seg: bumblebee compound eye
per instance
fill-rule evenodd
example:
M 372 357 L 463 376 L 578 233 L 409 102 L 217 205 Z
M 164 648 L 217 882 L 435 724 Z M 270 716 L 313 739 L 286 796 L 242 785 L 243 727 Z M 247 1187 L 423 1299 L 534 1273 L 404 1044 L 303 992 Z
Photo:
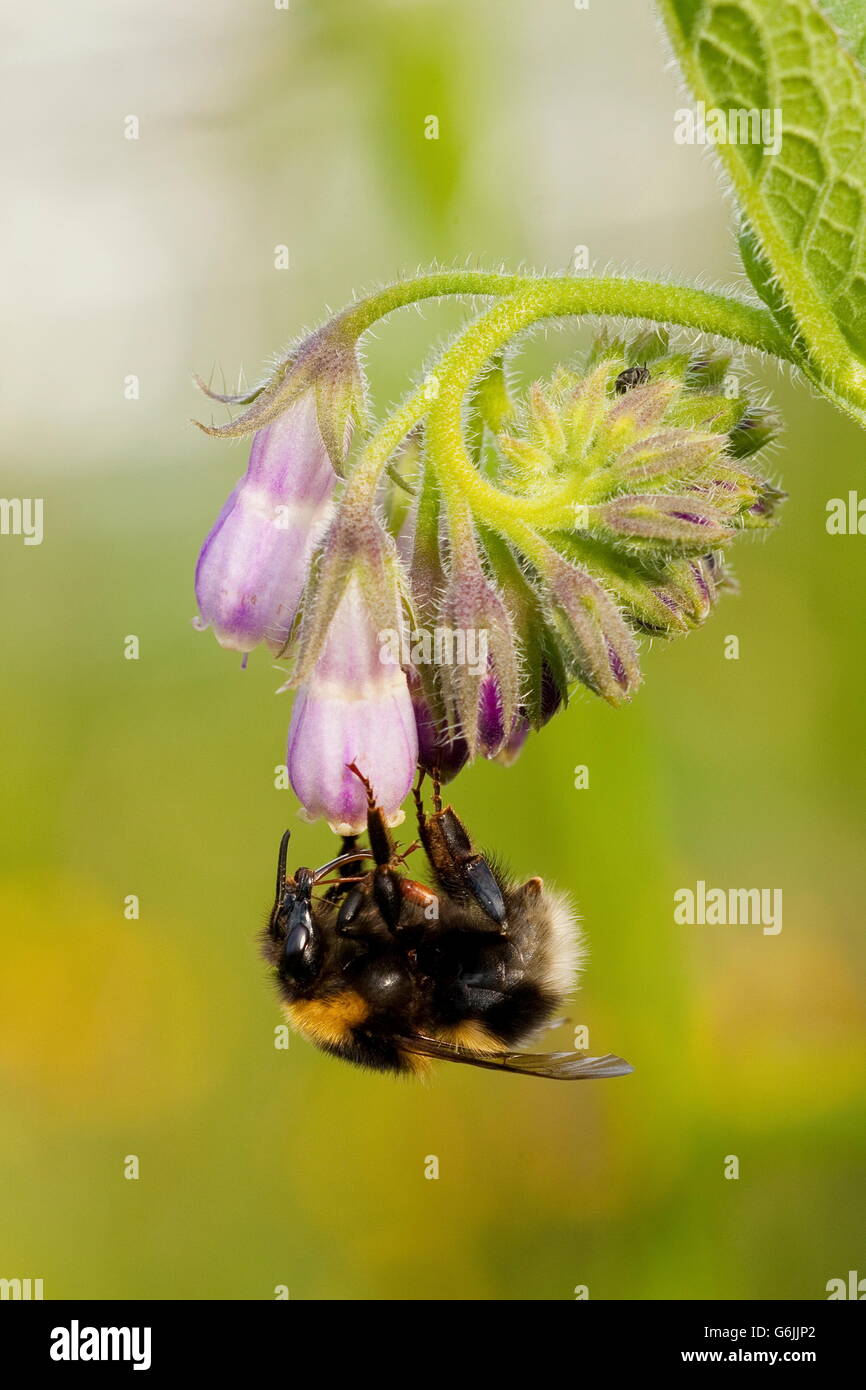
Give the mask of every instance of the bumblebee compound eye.
M 294 877 L 287 877 L 285 866 L 285 858 L 289 832 L 287 831 L 283 837 L 280 849 L 280 857 L 278 866 L 276 898 L 269 919 L 268 934 L 272 941 L 279 943 L 283 942 L 288 934 L 290 917 L 298 904 L 310 903 L 312 887 L 315 881 L 315 875 L 308 868 L 299 868 Z
M 280 976 L 302 986 L 310 984 L 317 976 L 321 966 L 323 950 L 322 936 L 314 921 L 310 901 L 302 897 L 295 897 L 289 908 L 286 921 L 286 934 L 280 954 L 278 969 Z

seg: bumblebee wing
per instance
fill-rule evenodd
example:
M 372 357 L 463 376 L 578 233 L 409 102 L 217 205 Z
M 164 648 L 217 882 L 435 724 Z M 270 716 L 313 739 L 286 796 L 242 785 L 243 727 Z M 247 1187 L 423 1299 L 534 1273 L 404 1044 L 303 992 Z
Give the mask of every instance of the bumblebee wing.
M 516 1052 L 484 1053 L 468 1051 L 446 1042 L 420 1035 L 413 1035 L 398 1039 L 400 1046 L 412 1053 L 433 1059 L 456 1062 L 481 1068 L 559 1080 L 598 1079 L 625 1075 L 633 1071 L 632 1065 L 610 1053 L 600 1057 L 593 1057 L 584 1052 L 560 1052 L 537 1054 Z

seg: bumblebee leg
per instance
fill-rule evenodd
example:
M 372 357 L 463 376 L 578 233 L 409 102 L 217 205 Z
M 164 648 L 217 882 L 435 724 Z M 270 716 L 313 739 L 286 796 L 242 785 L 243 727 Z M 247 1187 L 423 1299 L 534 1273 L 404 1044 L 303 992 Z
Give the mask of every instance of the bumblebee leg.
M 416 840 L 410 844 L 406 850 L 402 851 L 394 857 L 393 863 L 400 866 L 404 865 L 407 859 L 421 847 L 421 840 Z
M 347 765 L 349 770 L 360 780 L 365 790 L 367 799 L 367 828 L 371 851 L 378 865 L 387 865 L 392 861 L 394 854 L 394 842 L 384 816 L 376 801 L 372 785 L 355 763 Z
M 421 885 L 412 883 L 396 871 L 423 841 L 416 841 L 399 854 L 370 782 L 355 764 L 349 764 L 349 769 L 358 777 L 365 789 L 368 803 L 367 827 L 371 850 L 377 864 L 371 878 L 369 892 L 381 918 L 392 933 L 397 933 L 406 925 L 405 916 L 416 916 L 418 908 L 429 910 L 430 901 L 436 901 L 435 895 Z M 352 920 L 359 913 L 368 891 L 358 888 L 348 896 L 338 917 L 337 930 L 347 935 Z M 420 826 L 426 822 L 420 793 L 424 774 L 422 769 L 413 791 Z M 418 892 L 425 894 L 423 902 L 417 897 Z
M 443 810 L 439 810 L 420 827 L 422 841 L 437 879 L 449 894 L 458 898 L 472 897 L 485 915 L 505 934 L 506 908 L 502 889 L 485 858 L 474 850 L 467 831 L 450 805 Z
M 376 870 L 373 885 L 373 897 L 379 913 L 392 935 L 400 940 L 402 945 L 412 945 L 428 938 L 439 929 L 440 907 L 438 894 L 426 885 L 398 874 L 388 869 Z
M 358 918 L 369 899 L 370 887 L 368 875 L 361 873 L 364 858 L 372 857 L 366 851 L 355 861 L 349 860 L 339 866 L 340 881 L 330 886 L 324 895 L 326 901 L 340 904 L 334 929 L 339 936 L 360 938 L 377 934 L 370 930 L 369 922 L 359 922 Z M 341 854 L 348 854 L 357 848 L 357 835 L 349 835 L 342 838 Z
M 335 924 L 335 935 L 360 941 L 373 941 L 384 942 L 393 931 L 400 914 L 399 876 L 382 866 L 376 869 L 349 887 L 340 904 Z
M 338 912 L 335 928 L 336 933 L 342 936 L 362 936 L 368 934 L 365 930 L 352 930 L 368 896 L 368 890 L 358 885 L 352 885 L 345 893 Z
M 423 883 L 403 877 L 400 881 L 400 891 L 405 901 L 422 910 L 425 918 L 428 922 L 438 921 L 439 915 L 439 899 L 437 894 Z
M 340 879 L 355 877 L 361 870 L 362 861 L 360 860 L 354 862 L 350 861 L 340 865 L 338 870 Z M 324 896 L 327 901 L 335 902 L 347 892 L 350 884 L 335 883 L 327 890 Z M 342 836 L 341 855 L 350 853 L 357 848 L 357 835 Z
M 380 865 L 373 873 L 373 897 L 380 914 L 390 930 L 394 932 L 398 930 L 403 906 L 403 899 L 400 876 L 386 865 Z
M 415 806 L 417 825 L 422 844 L 424 841 L 424 836 L 427 820 L 423 802 L 421 790 L 426 773 L 424 769 L 420 769 L 418 779 L 415 785 L 412 789 L 412 793 Z
M 462 874 L 470 892 L 484 913 L 505 932 L 506 908 L 502 891 L 487 861 L 481 855 L 477 855 L 462 865 Z

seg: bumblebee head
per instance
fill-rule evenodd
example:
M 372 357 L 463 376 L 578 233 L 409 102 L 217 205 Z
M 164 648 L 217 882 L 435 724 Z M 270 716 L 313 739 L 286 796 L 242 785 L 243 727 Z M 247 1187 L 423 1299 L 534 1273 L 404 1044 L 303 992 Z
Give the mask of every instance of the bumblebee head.
M 274 903 L 263 939 L 263 953 L 275 971 L 286 1016 L 297 1031 L 326 1052 L 370 1068 L 395 1072 L 419 1070 L 412 1059 L 405 1060 L 393 1037 L 402 1031 L 418 993 L 418 974 L 411 954 L 384 929 L 380 941 L 366 932 L 363 939 L 338 931 L 338 909 L 332 901 L 312 897 L 315 886 L 336 867 L 358 860 L 358 852 L 342 855 L 314 871 L 302 866 L 289 876 L 285 865 L 290 832 L 285 832 L 280 845 Z
M 286 874 L 286 856 L 290 834 L 287 830 L 282 838 L 278 859 L 276 894 L 268 926 L 268 938 L 277 949 L 272 953 L 271 958 L 280 976 L 295 980 L 300 984 L 312 981 L 318 973 L 321 963 L 323 947 L 322 934 L 317 928 L 313 917 L 312 890 L 316 876 L 309 868 L 299 868 L 291 878 Z
M 287 852 L 291 833 L 287 829 L 282 836 L 278 856 L 275 896 L 266 934 L 266 953 L 281 980 L 300 989 L 313 986 L 320 974 L 326 955 L 327 923 L 317 919 L 323 915 L 320 905 L 313 903 L 313 889 L 319 881 L 335 868 L 351 860 L 356 862 L 358 855 L 342 855 L 315 870 L 300 866 L 291 877 L 287 872 Z

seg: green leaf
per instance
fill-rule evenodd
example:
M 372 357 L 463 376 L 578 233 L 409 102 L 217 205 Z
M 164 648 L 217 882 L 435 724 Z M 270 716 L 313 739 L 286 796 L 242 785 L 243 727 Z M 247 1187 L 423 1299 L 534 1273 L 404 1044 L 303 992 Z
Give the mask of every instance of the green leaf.
M 820 7 L 839 29 L 844 43 L 849 50 L 862 64 L 866 63 L 866 7 L 863 0 L 820 0 Z
M 803 369 L 837 402 L 866 423 L 866 80 L 834 28 L 813 0 L 660 0 L 660 5 L 686 77 L 697 101 L 726 114 L 728 134 L 737 135 L 728 113 L 768 112 L 765 140 L 719 141 L 715 147 L 732 181 L 746 225 L 740 248 L 753 284 L 789 338 L 796 341 Z M 773 142 L 779 119 L 781 112 L 781 142 Z

